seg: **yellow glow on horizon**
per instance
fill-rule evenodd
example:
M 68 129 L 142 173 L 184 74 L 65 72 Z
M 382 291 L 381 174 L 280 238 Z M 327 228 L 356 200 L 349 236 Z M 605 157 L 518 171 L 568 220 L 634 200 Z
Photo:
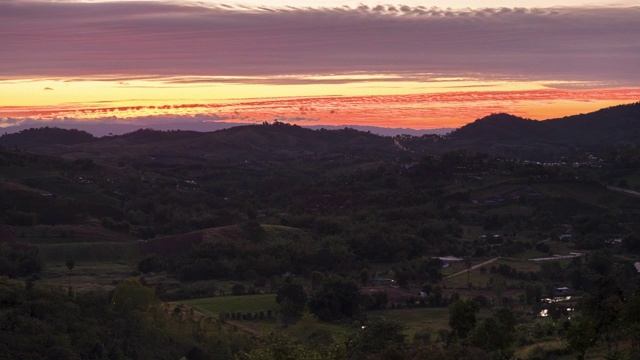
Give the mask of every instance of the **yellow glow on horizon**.
M 204 116 L 213 120 L 246 123 L 278 120 L 309 125 L 366 125 L 416 128 L 457 127 L 494 112 L 508 112 L 519 116 L 541 120 L 588 112 L 601 108 L 640 100 L 640 88 L 571 91 L 554 89 L 555 81 L 502 81 L 465 78 L 428 78 L 422 81 L 411 78 L 402 81 L 401 75 L 387 74 L 336 74 L 261 78 L 257 77 L 187 77 L 122 79 L 117 77 L 90 78 L 85 80 L 71 79 L 16 79 L 0 81 L 0 94 L 8 94 L 0 99 L 0 127 L 4 118 L 73 119 L 109 119 L 122 120 L 149 117 L 173 116 L 186 117 Z M 577 87 L 583 84 L 562 82 Z
M 6 94 L 2 99 L 0 105 L 15 107 L 62 106 L 70 104 L 96 104 L 129 105 L 134 102 L 139 105 L 170 104 L 198 101 L 219 102 L 234 99 L 249 99 L 320 96 L 361 96 L 384 95 L 402 95 L 418 93 L 444 93 L 478 89 L 485 91 L 519 91 L 544 89 L 544 82 L 525 82 L 483 81 L 454 78 L 422 82 L 416 81 L 383 80 L 398 78 L 392 75 L 335 75 L 333 76 L 321 76 L 301 77 L 302 82 L 309 79 L 309 83 L 297 84 L 278 83 L 272 84 L 252 83 L 262 80 L 249 77 L 217 77 L 205 79 L 207 82 L 195 82 L 175 83 L 173 79 L 92 80 L 36 79 L 5 81 L 0 81 L 0 93 Z M 336 83 L 322 83 L 323 80 L 345 81 Z M 317 84 L 312 80 L 321 80 Z

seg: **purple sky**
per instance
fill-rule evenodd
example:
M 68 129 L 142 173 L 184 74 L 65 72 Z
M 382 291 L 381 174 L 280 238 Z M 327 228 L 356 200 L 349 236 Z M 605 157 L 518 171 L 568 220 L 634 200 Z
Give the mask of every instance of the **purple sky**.
M 240 76 L 257 75 L 325 74 L 350 72 L 393 73 L 408 77 L 421 77 L 424 73 L 440 76 L 467 76 L 474 73 L 481 77 L 575 80 L 601 82 L 603 86 L 637 86 L 640 81 L 640 8 L 495 9 L 452 11 L 396 6 L 393 11 L 364 7 L 356 9 L 268 9 L 257 11 L 202 7 L 164 3 L 134 2 L 100 3 L 65 3 L 4 0 L 0 2 L 0 43 L 3 49 L 0 59 L 0 76 L 7 78 L 38 76 L 57 77 L 84 77 L 93 75 L 156 76 L 191 75 L 195 76 L 220 75 Z M 283 82 L 300 80 L 293 78 L 264 80 Z
M 441 9 L 412 5 L 357 5 L 325 7 L 276 6 L 282 0 L 270 0 L 269 6 L 226 4 L 160 1 L 60 1 L 0 0 L 0 126 L 23 119 L 145 119 L 151 116 L 187 116 L 260 122 L 276 118 L 316 124 L 352 124 L 425 128 L 459 126 L 494 111 L 505 111 L 538 119 L 557 117 L 640 99 L 640 6 L 574 6 L 570 7 Z M 533 4 L 551 4 L 549 0 L 531 0 Z M 493 6 L 505 0 L 490 0 Z

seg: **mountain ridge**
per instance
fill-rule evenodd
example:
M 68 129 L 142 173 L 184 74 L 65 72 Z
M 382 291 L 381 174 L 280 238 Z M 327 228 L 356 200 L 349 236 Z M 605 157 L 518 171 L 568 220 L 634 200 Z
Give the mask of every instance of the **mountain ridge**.
M 535 153 L 558 153 L 614 146 L 637 145 L 640 138 L 640 102 L 601 109 L 594 112 L 546 120 L 532 120 L 505 113 L 492 114 L 465 125 L 446 135 L 400 136 L 400 140 L 347 127 L 339 129 L 315 129 L 278 122 L 271 124 L 235 126 L 210 132 L 183 130 L 162 131 L 150 129 L 141 129 L 121 135 L 105 136 L 98 138 L 84 131 L 53 128 L 28 129 L 17 133 L 0 136 L 0 145 L 7 147 L 20 147 L 40 152 L 62 155 L 71 153 L 82 154 L 90 153 L 105 156 L 157 155 L 208 158 L 248 156 L 257 159 L 264 159 L 274 156 L 283 159 L 293 155 L 330 154 L 356 154 L 369 153 L 384 156 L 403 150 L 418 153 L 437 153 L 462 149 L 517 156 Z
M 116 135 L 122 135 L 140 130 L 149 129 L 161 131 L 182 131 L 205 132 L 212 132 L 233 127 L 251 125 L 246 123 L 238 123 L 214 121 L 198 121 L 155 123 L 134 123 L 130 124 L 97 122 L 95 123 L 72 121 L 34 121 L 36 120 L 17 125 L 5 127 L 1 129 L 3 134 L 8 135 L 32 128 L 53 127 L 64 129 L 75 129 L 87 132 L 91 134 L 95 137 L 102 137 Z M 443 135 L 452 132 L 456 128 L 446 128 L 420 129 L 372 126 L 347 124 L 343 125 L 326 125 L 299 125 L 302 127 L 317 130 L 323 129 L 330 130 L 339 130 L 345 128 L 351 128 L 365 132 L 369 132 L 383 136 L 393 136 L 405 134 L 416 136 L 421 136 L 427 134 L 432 134 Z
M 463 126 L 446 136 L 449 145 L 456 147 L 463 145 L 478 150 L 491 151 L 503 147 L 508 147 L 515 151 L 534 148 L 545 151 L 569 150 L 578 148 L 587 149 L 596 147 L 630 145 L 637 144 L 640 137 L 640 102 L 630 104 L 619 105 L 598 110 L 590 113 L 573 115 L 560 118 L 545 120 L 533 120 L 502 113 L 490 115 Z

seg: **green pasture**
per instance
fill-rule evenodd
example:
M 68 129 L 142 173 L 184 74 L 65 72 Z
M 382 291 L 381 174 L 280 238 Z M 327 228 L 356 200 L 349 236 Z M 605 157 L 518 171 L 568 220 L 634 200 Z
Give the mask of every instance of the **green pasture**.
M 123 242 L 132 241 L 136 239 L 133 235 L 120 233 L 102 227 L 98 221 L 89 221 L 83 224 L 79 224 L 67 225 L 68 224 L 52 225 L 18 226 L 12 227 L 15 234 L 16 234 L 25 241 L 33 244 L 38 243 L 43 243 L 52 244 L 56 243 L 103 242 Z
M 435 338 L 439 330 L 450 330 L 449 323 L 449 310 L 446 308 L 415 308 L 395 309 L 379 310 L 365 313 L 370 317 L 384 318 L 388 320 L 396 320 L 402 323 L 406 326 L 406 333 L 412 340 L 414 334 L 419 331 L 427 330 L 431 332 L 433 338 Z M 477 316 L 478 320 L 490 317 L 491 311 L 483 308 Z
M 95 183 L 83 184 L 75 182 L 73 179 L 56 176 L 42 176 L 26 179 L 23 181 L 30 186 L 37 188 L 42 189 L 57 195 L 83 201 L 92 202 L 99 204 L 107 204 L 115 207 L 119 206 L 119 201 L 116 199 L 108 196 L 103 193 Z
M 527 259 L 509 258 L 502 258 L 494 262 L 483 266 L 486 270 L 484 275 L 480 268 L 472 270 L 469 274 L 465 273 L 448 279 L 443 279 L 443 284 L 448 288 L 467 288 L 469 282 L 476 288 L 480 287 L 483 288 L 488 286 L 492 277 L 496 281 L 506 280 L 507 284 L 517 283 L 521 281 L 517 279 L 504 278 L 500 274 L 490 272 L 492 266 L 498 267 L 499 265 L 504 264 L 519 271 L 527 272 L 531 271 L 536 272 L 540 270 L 540 263 L 531 261 Z M 463 270 L 467 269 L 463 262 L 457 262 L 453 269 L 445 269 L 444 276 Z M 473 262 L 474 265 L 484 261 L 485 260 Z
M 55 176 L 56 172 L 51 172 L 37 168 L 33 167 L 4 166 L 0 175 L 0 179 L 12 179 L 10 180 L 18 179 L 22 179 L 35 177 L 42 176 Z
M 258 295 L 224 296 L 187 300 L 180 303 L 192 307 L 207 315 L 217 318 L 222 313 L 255 313 L 270 310 L 274 312 L 272 319 L 254 320 L 229 320 L 234 324 L 261 334 L 265 336 L 270 333 L 285 334 L 301 341 L 323 341 L 327 339 L 343 336 L 353 332 L 359 325 L 320 322 L 315 316 L 307 312 L 303 316 L 297 323 L 284 327 L 277 319 L 278 304 L 276 303 L 274 294 L 262 294 Z
M 47 264 L 42 272 L 40 281 L 48 285 L 66 287 L 70 284 L 74 290 L 80 292 L 102 288 L 111 288 L 131 275 L 132 269 L 131 265 L 127 264 L 107 263 L 89 263 L 81 261 L 76 261 L 75 265 L 70 272 L 67 268 L 64 261 L 53 264 Z
M 71 271 L 72 276 L 107 276 L 111 274 L 129 274 L 132 270 L 131 265 L 119 263 L 95 263 L 79 261 L 75 261 L 75 265 Z M 57 263 L 48 265 L 45 269 L 45 273 L 44 274 L 52 276 L 63 276 L 65 277 L 70 273 L 64 261 Z
M 628 207 L 637 208 L 637 198 L 630 197 L 607 189 L 587 184 L 575 183 L 543 183 L 535 186 L 543 193 L 556 197 L 569 197 L 599 207 L 605 206 Z
M 349 335 L 361 327 L 360 323 L 348 324 L 321 322 L 315 316 L 307 312 L 303 316 L 297 323 L 283 327 L 281 323 L 275 319 L 258 321 L 259 320 L 246 320 L 234 321 L 234 323 L 259 333 L 265 336 L 272 333 L 284 335 L 305 343 L 329 343 L 328 339 L 334 339 Z
M 457 261 L 455 262 L 450 262 L 448 266 L 442 269 L 442 273 L 445 277 L 453 274 L 466 269 L 468 267 L 467 266 L 464 261 Z M 472 265 L 472 266 L 480 262 L 476 260 Z
M 184 304 L 197 309 L 208 315 L 217 317 L 220 313 L 252 313 L 271 310 L 275 311 L 279 308 L 275 300 L 275 294 L 259 294 L 257 295 L 227 296 L 222 296 L 209 298 L 195 299 L 183 301 Z
M 529 249 L 522 252 L 515 254 L 511 255 L 511 260 L 520 260 L 517 262 L 522 262 L 522 263 L 530 261 L 529 259 L 535 258 L 548 257 L 548 253 L 542 252 L 535 249 Z
M 469 282 L 475 287 L 486 287 L 491 277 L 497 278 L 498 276 L 495 274 L 490 274 L 488 270 L 485 274 L 482 274 L 479 269 L 475 269 L 477 270 L 473 270 L 468 274 L 466 273 L 461 275 L 443 280 L 442 284 L 448 288 L 459 289 L 468 287 Z M 494 264 L 490 264 L 489 267 Z
M 46 263 L 60 263 L 64 264 L 65 260 L 72 259 L 77 263 L 84 262 L 129 262 L 138 256 L 138 248 L 134 242 L 80 242 L 76 243 L 64 243 L 42 244 L 37 245 L 41 255 Z
M 515 354 L 517 359 L 523 359 L 536 358 L 537 353 L 542 353 L 552 351 L 560 352 L 564 352 L 566 345 L 562 340 L 552 340 L 550 341 L 541 342 L 519 348 L 517 350 Z M 574 357 L 566 357 L 569 359 Z
M 486 266 L 488 274 L 492 265 L 497 267 L 501 264 L 507 265 L 519 271 L 527 272 L 531 271 L 536 272 L 540 271 L 540 262 L 536 262 L 526 259 L 503 258 L 491 264 Z M 533 257 L 544 257 L 548 255 L 540 253 L 541 255 Z
M 562 255 L 566 255 L 570 253 L 571 252 L 579 252 L 583 253 L 586 251 L 582 250 L 576 250 L 573 245 L 574 244 L 567 242 L 555 241 L 551 241 L 547 243 L 550 247 L 552 253 L 555 254 Z

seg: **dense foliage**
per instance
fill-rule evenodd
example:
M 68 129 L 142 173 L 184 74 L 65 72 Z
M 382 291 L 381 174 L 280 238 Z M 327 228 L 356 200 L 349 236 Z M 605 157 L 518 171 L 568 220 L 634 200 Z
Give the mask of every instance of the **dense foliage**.
M 240 334 L 206 328 L 188 319 L 183 320 L 171 314 L 160 306 L 151 289 L 134 280 L 126 280 L 113 291 L 97 290 L 68 297 L 66 290 L 58 288 L 42 288 L 30 282 L 23 284 L 0 278 L 0 304 L 2 308 L 0 315 L 0 358 L 8 360 L 70 359 L 177 359 L 197 353 L 201 354 L 200 358 L 215 359 L 233 359 L 233 354 L 250 347 L 252 342 Z
M 587 356 L 595 349 L 610 356 L 636 357 L 638 338 L 637 260 L 640 253 L 640 204 L 632 191 L 640 189 L 639 146 L 629 145 L 582 151 L 578 147 L 541 161 L 460 150 L 426 153 L 421 151 L 449 138 L 385 138 L 352 130 L 314 131 L 280 123 L 237 128 L 214 134 L 144 131 L 67 146 L 68 157 L 32 154 L 18 149 L 0 150 L 0 274 L 23 282 L 3 278 L 0 290 L 0 353 L 15 359 L 239 358 L 244 359 L 463 359 L 553 358 L 566 355 Z M 272 310 L 222 311 L 204 317 L 161 302 L 206 296 L 258 294 L 274 297 Z M 501 140 L 522 127 L 539 126 L 499 114 L 480 123 Z M 446 315 L 435 328 L 404 324 L 388 314 L 421 313 Z M 85 282 L 82 289 L 71 284 L 74 277 L 111 276 L 111 266 L 125 268 L 101 290 Z M 293 339 L 256 330 L 248 325 L 301 333 Z M 340 332 L 311 327 L 309 318 L 323 326 L 341 327 Z M 237 333 L 238 327 L 259 339 L 255 342 Z M 103 264 L 91 269 L 87 257 Z M 141 281 L 121 279 L 134 275 Z

